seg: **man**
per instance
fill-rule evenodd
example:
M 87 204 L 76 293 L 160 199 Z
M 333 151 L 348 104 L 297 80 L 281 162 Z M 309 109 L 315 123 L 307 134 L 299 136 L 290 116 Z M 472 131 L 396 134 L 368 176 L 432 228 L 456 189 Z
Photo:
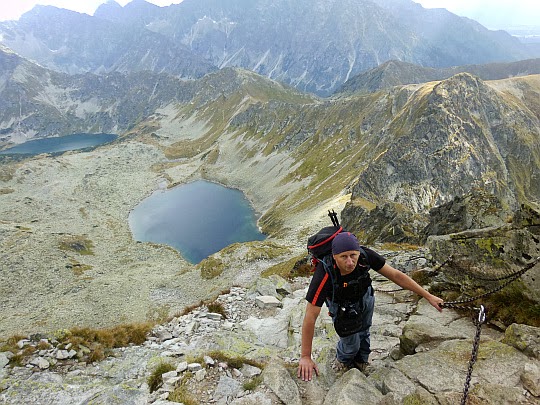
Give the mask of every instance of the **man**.
M 442 299 L 431 294 L 419 285 L 407 275 L 387 264 L 382 256 L 370 249 L 361 247 L 356 237 L 348 232 L 343 232 L 336 235 L 332 242 L 332 254 L 335 271 L 339 285 L 345 287 L 354 284 L 360 286 L 355 308 L 359 310 L 360 330 L 350 335 L 341 337 L 336 348 L 337 354 L 332 367 L 336 370 L 343 370 L 355 367 L 363 371 L 367 365 L 370 352 L 370 334 L 369 330 L 372 320 L 374 305 L 374 293 L 368 271 L 371 268 L 403 288 L 411 291 L 426 299 L 432 306 L 441 311 Z M 311 381 L 313 374 L 319 375 L 318 367 L 311 357 L 313 340 L 316 320 L 326 299 L 330 299 L 329 308 L 336 327 L 337 312 L 344 306 L 338 295 L 347 293 L 344 287 L 335 292 L 334 286 L 322 263 L 318 263 L 306 295 L 307 305 L 302 328 L 301 355 L 298 371 L 298 377 L 305 381 Z M 367 264 L 364 256 L 361 252 L 367 254 Z

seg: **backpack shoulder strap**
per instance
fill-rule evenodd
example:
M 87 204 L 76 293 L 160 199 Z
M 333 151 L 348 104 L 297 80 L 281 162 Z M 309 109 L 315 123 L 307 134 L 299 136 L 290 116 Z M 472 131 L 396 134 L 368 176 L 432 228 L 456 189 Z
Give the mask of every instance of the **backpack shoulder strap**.
M 363 259 L 361 265 L 364 267 L 368 266 L 367 267 L 368 271 L 371 267 L 369 257 L 367 254 L 367 253 L 361 245 L 360 247 L 360 254 Z
M 337 286 L 337 275 L 334 270 L 334 266 L 333 259 L 331 255 L 327 255 L 320 261 L 325 271 L 328 275 L 329 276 L 332 288 L 332 297 L 331 301 L 335 303 L 335 293 Z M 327 305 L 329 307 L 328 302 Z

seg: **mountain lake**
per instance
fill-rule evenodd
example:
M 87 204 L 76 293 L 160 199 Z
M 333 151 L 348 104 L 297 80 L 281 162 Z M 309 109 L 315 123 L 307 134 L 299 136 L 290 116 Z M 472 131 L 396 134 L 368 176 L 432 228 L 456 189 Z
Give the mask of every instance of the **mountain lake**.
M 50 137 L 30 140 L 26 142 L 1 151 L 0 154 L 7 155 L 37 155 L 43 153 L 59 153 L 73 150 L 77 150 L 91 148 L 114 141 L 119 136 L 112 134 L 90 134 L 80 133 L 59 137 Z
M 265 239 L 265 235 L 260 232 L 256 224 L 257 220 L 256 215 L 249 202 L 241 191 L 225 187 L 215 183 L 200 180 L 167 190 L 155 192 L 133 209 L 129 216 L 129 223 L 135 240 L 166 244 L 178 250 L 186 260 L 194 265 L 214 253 L 235 242 L 245 242 Z

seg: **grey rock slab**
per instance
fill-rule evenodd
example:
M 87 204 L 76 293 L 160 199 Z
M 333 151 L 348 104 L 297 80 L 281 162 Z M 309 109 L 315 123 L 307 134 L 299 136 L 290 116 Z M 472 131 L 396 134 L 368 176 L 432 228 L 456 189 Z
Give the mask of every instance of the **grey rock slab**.
M 7 353 L 1 352 L 0 355 L 0 370 L 9 364 L 9 360 L 6 354 Z
M 402 349 L 406 354 L 413 354 L 420 344 L 428 344 L 432 347 L 443 341 L 472 338 L 475 334 L 476 328 L 471 321 L 458 317 L 454 310 L 443 310 L 442 314 L 424 300 L 419 303 L 417 312 L 411 316 L 404 326 L 400 341 Z
M 463 390 L 472 349 L 472 340 L 455 340 L 441 343 L 438 347 L 432 350 L 405 357 L 395 363 L 396 367 L 412 381 L 418 383 L 432 393 L 445 392 L 459 392 Z M 472 383 L 487 382 L 509 387 L 517 387 L 521 386 L 520 377 L 524 369 L 524 365 L 527 361 L 527 357 L 517 350 L 500 342 L 486 339 L 480 341 L 477 360 L 475 364 Z
M 383 398 L 383 394 L 357 369 L 351 369 L 341 376 L 330 388 L 325 398 L 324 405 L 332 405 L 336 404 L 345 405 L 350 405 L 367 404 L 371 403 L 375 404 Z
M 273 296 L 266 295 L 264 296 L 260 296 L 256 297 L 255 301 L 260 308 L 270 308 L 279 307 L 282 305 L 281 301 L 277 298 Z
M 249 394 L 240 398 L 234 399 L 229 405 L 272 405 L 272 400 L 264 394 L 259 392 L 255 392 L 257 393 Z
M 540 397 L 540 362 L 535 363 L 528 363 L 524 364 L 524 369 L 520 377 L 521 381 L 523 384 L 524 388 L 528 390 L 532 395 L 536 397 Z
M 234 379 L 227 376 L 222 375 L 219 380 L 216 388 L 213 395 L 213 400 L 216 401 L 229 397 L 236 397 L 239 392 L 241 392 L 242 388 L 240 382 Z
M 298 387 L 296 383 L 283 365 L 271 361 L 271 362 L 265 369 L 263 373 L 264 384 L 273 391 L 285 405 L 302 405 L 302 403 Z

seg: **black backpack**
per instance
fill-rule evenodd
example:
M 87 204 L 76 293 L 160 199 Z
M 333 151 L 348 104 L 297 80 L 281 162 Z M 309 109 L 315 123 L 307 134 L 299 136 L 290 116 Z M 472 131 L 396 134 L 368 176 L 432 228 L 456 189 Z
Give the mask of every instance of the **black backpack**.
M 343 231 L 343 229 L 340 225 L 336 214 L 333 210 L 327 212 L 334 226 L 325 227 L 313 235 L 308 238 L 307 248 L 310 255 L 312 264 L 314 269 L 318 262 L 322 262 L 329 257 L 331 260 L 332 248 L 332 241 L 336 235 Z
M 333 226 L 324 227 L 315 234 L 308 238 L 307 249 L 310 256 L 314 271 L 318 263 L 321 263 L 331 282 L 332 288 L 332 298 L 327 298 L 327 307 L 331 308 L 331 302 L 336 303 L 336 291 L 344 291 L 345 287 L 358 290 L 354 295 L 360 295 L 371 283 L 369 276 L 350 281 L 342 286 L 339 282 L 339 277 L 334 266 L 332 254 L 332 240 L 340 233 L 344 231 L 338 220 L 336 212 L 332 210 L 328 214 L 332 222 Z M 361 318 L 362 309 L 352 302 L 343 302 L 339 301 L 336 314 L 330 314 L 334 319 L 334 326 L 339 336 L 345 337 L 357 332 L 363 326 L 356 320 Z M 366 252 L 360 247 L 360 254 L 363 266 L 366 268 L 366 273 L 369 269 L 369 261 Z

